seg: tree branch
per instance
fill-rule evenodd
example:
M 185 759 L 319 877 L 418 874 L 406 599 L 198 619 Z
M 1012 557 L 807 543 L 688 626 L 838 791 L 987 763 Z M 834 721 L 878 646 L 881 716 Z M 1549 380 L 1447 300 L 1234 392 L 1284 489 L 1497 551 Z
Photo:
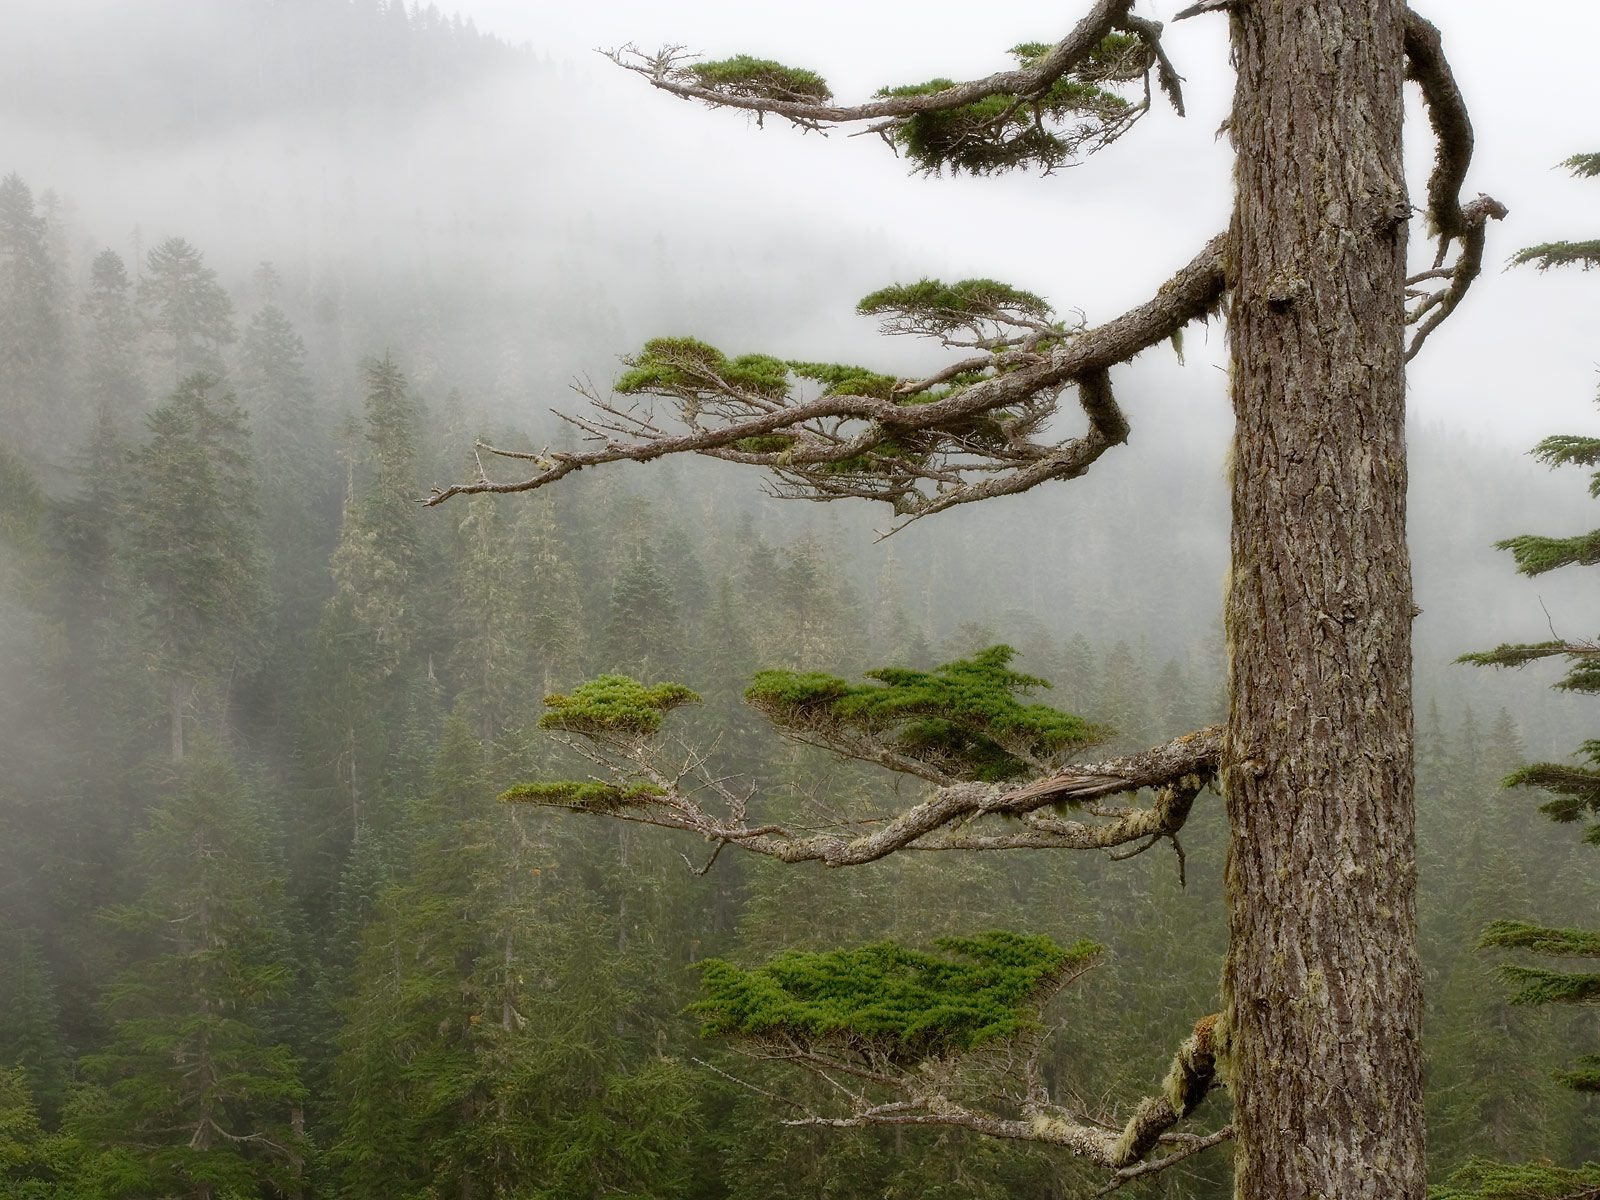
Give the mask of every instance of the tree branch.
M 1213 1014 L 1199 1020 L 1172 1059 L 1160 1093 L 1143 1098 L 1123 1124 L 1109 1128 L 1049 1102 L 1035 1063 L 1030 1063 L 1020 1117 L 1000 1116 L 951 1098 L 940 1070 L 905 1072 L 897 1078 L 876 1079 L 900 1095 L 900 1099 L 873 1103 L 862 1093 L 853 1093 L 855 1111 L 843 1116 L 813 1114 L 784 1121 L 788 1125 L 851 1128 L 874 1126 L 929 1126 L 966 1129 L 990 1137 L 1059 1147 L 1116 1173 L 1106 1192 L 1132 1179 L 1156 1172 L 1227 1139 L 1232 1127 L 1207 1135 L 1182 1139 L 1179 1151 L 1154 1161 L 1142 1162 L 1153 1150 L 1175 1136 L 1168 1131 L 1197 1108 L 1216 1083 L 1216 1067 L 1213 1038 L 1217 1017 Z
M 1408 315 L 1408 323 L 1418 326 L 1404 355 L 1408 362 L 1415 357 L 1428 337 L 1451 315 L 1481 271 L 1488 219 L 1502 220 L 1509 210 L 1491 197 L 1483 195 L 1463 206 L 1460 197 L 1471 161 L 1475 137 L 1464 100 L 1443 51 L 1441 33 L 1429 22 L 1408 8 L 1405 17 L 1404 38 L 1409 77 L 1420 85 L 1436 143 L 1435 165 L 1429 179 L 1426 213 L 1439 243 L 1432 270 L 1411 277 L 1408 285 L 1442 277 L 1447 281 L 1440 290 L 1424 294 Z M 1453 241 L 1461 244 L 1456 261 L 1448 272 L 1441 272 Z
M 508 792 L 506 797 L 693 833 L 714 843 L 731 845 L 789 863 L 815 861 L 829 867 L 865 865 L 904 849 L 1102 849 L 1178 832 L 1187 819 L 1195 796 L 1215 775 L 1220 754 L 1221 728 L 1210 727 L 1137 754 L 1064 768 L 1021 787 L 965 782 L 940 787 L 931 797 L 863 833 L 807 832 L 776 824 L 749 826 L 742 817 L 748 797 L 715 780 L 701 780 L 701 788 L 723 798 L 731 810 L 727 819 L 713 814 L 681 786 L 682 780 L 652 767 L 643 749 L 631 748 L 620 765 L 597 753 L 592 759 L 615 774 L 629 771 L 650 781 L 653 791 L 617 791 L 600 806 Z M 1159 789 L 1154 806 L 1114 810 L 1102 824 L 1048 817 L 1036 811 L 1052 804 L 1087 805 L 1110 796 L 1135 792 L 1142 788 Z M 988 837 L 957 832 L 931 838 L 957 824 L 989 815 L 1024 818 L 1024 831 Z
M 461 494 L 526 492 L 544 487 L 581 468 L 619 461 L 647 461 L 678 453 L 698 453 L 773 469 L 789 494 L 824 500 L 854 496 L 889 500 L 906 520 L 992 495 L 1016 493 L 1046 480 L 1079 476 L 1108 448 L 1127 439 L 1128 425 L 1111 392 L 1108 370 L 1169 339 L 1187 323 L 1212 312 L 1224 292 L 1223 236 L 1217 236 L 1148 301 L 1093 329 L 1061 333 L 1055 346 L 1012 359 L 1020 364 L 921 403 L 905 402 L 928 388 L 928 381 L 902 382 L 887 394 L 832 393 L 799 401 L 751 388 L 707 367 L 704 357 L 667 360 L 683 377 L 692 373 L 692 388 L 676 382 L 648 392 L 670 402 L 685 430 L 668 433 L 649 412 L 590 397 L 600 418 L 569 418 L 602 445 L 586 451 L 529 453 L 480 444 L 480 450 L 504 459 L 534 462 L 536 474 L 510 482 L 494 482 L 481 472 L 474 481 L 435 488 L 424 504 L 435 505 Z M 1027 436 L 1053 413 L 1061 390 L 1074 385 L 1090 427 L 1082 436 L 1052 446 L 1040 445 Z M 918 482 L 932 482 L 931 493 L 917 489 Z
M 826 126 L 900 119 L 922 114 L 948 112 L 1000 94 L 1029 98 L 1043 96 L 1063 75 L 1086 64 L 1107 36 L 1120 28 L 1141 38 L 1156 57 L 1161 24 L 1129 16 L 1133 0 L 1099 0 L 1091 11 L 1040 60 L 1024 68 L 1003 71 L 928 93 L 884 96 L 856 105 L 833 105 L 818 97 L 784 97 L 777 95 L 743 95 L 706 86 L 680 64 L 687 56 L 674 47 L 647 57 L 630 46 L 603 53 L 619 66 L 645 77 L 654 87 L 685 99 L 699 100 L 715 107 L 748 110 L 760 116 L 777 115 L 810 130 Z M 1176 76 L 1164 55 L 1159 55 L 1163 84 L 1181 115 L 1182 107 Z

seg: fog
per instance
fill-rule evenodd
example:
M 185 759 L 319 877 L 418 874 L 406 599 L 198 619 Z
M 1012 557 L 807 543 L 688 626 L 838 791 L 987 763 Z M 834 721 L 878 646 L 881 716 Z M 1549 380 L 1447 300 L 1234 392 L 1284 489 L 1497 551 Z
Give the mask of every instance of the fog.
M 1229 544 L 1227 330 L 1215 319 L 1115 372 L 1133 434 L 1085 476 L 890 529 L 887 506 L 780 502 L 749 469 L 697 459 L 599 468 L 532 495 L 416 503 L 472 471 L 475 438 L 523 449 L 574 445 L 575 384 L 601 391 L 649 337 L 692 334 L 722 349 L 923 375 L 948 361 L 932 343 L 883 336 L 855 302 L 891 281 L 996 277 L 1097 324 L 1140 302 L 1229 220 L 1231 81 L 1223 17 L 1170 23 L 1166 47 L 1186 81 L 1187 117 L 1156 108 L 1103 153 L 1047 176 L 926 177 L 873 136 L 823 135 L 674 100 L 595 52 L 627 45 L 762 55 L 820 71 L 842 99 L 901 82 L 991 73 L 1013 45 L 1061 35 L 1060 4 L 463 1 L 444 9 L 373 0 L 8 0 L 0 26 L 0 473 L 0 1128 L 21 1131 L 0 1178 L 66 1200 L 192 1193 L 128 1147 L 205 1142 L 176 1116 L 148 1117 L 138 1088 L 183 1097 L 190 992 L 248 1048 L 218 1154 L 242 1196 L 645 1195 L 700 1200 L 944 1194 L 961 1143 L 805 1140 L 692 1062 L 706 1051 L 685 1016 L 706 957 L 1025 926 L 1117 947 L 1106 980 L 1050 1038 L 1048 1070 L 1117 1110 L 1166 1069 L 1142 1042 L 1101 1069 L 1106 1014 L 1162 1030 L 1216 1008 L 1225 827 L 1214 795 L 1197 803 L 1186 881 L 1155 853 L 1128 863 L 888 863 L 881 873 L 769 873 L 726 861 L 700 876 L 701 839 L 665 842 L 492 800 L 510 785 L 596 769 L 540 730 L 545 700 L 606 672 L 682 681 L 705 701 L 671 720 L 780 819 L 877 820 L 912 789 L 781 739 L 740 700 L 755 670 L 933 666 L 1005 642 L 1120 754 L 1216 721 L 1225 707 L 1221 612 Z M 1484 920 L 1526 910 L 1573 924 L 1593 919 L 1592 851 L 1498 788 L 1523 758 L 1568 757 L 1593 721 L 1550 669 L 1478 672 L 1454 662 L 1464 651 L 1593 631 L 1593 580 L 1576 571 L 1522 579 L 1494 541 L 1522 532 L 1581 533 L 1597 523 L 1580 471 L 1545 472 L 1524 451 L 1547 433 L 1594 429 L 1596 279 L 1502 267 L 1519 246 L 1594 234 L 1597 189 L 1556 166 L 1592 146 L 1594 5 L 1555 0 L 1534 21 L 1482 0 L 1430 5 L 1477 125 L 1470 185 L 1507 204 L 1473 293 L 1412 365 L 1409 387 L 1423 913 L 1436 1164 L 1491 1152 L 1569 1160 L 1595 1143 L 1595 1116 L 1554 1093 L 1558 1028 L 1488 1083 L 1481 1049 L 1456 1034 L 1516 1024 L 1482 1008 L 1500 985 L 1469 950 Z M 1025 1155 L 995 1158 L 988 1197 L 1085 1194 L 1087 1175 Z M 153 283 L 180 238 L 214 325 L 173 335 Z M 1481 1084 L 1540 1114 L 1488 1146 L 1450 1105 Z M 184 990 L 194 911 L 234 921 L 207 951 L 229 971 Z M 1422 195 L 1433 149 L 1414 96 L 1406 150 L 1413 198 Z M 1181 1185 L 1210 1200 L 1227 1192 L 1214 1159 Z M 1141 0 L 1144 15 L 1170 22 L 1184 0 Z M 1411 255 L 1432 261 L 1419 214 Z

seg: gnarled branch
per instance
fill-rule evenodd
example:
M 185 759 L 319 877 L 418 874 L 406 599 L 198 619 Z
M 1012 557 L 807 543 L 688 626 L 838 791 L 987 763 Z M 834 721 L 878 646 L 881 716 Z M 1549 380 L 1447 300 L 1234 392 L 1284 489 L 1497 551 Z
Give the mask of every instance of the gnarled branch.
M 1210 313 L 1224 294 L 1224 236 L 1219 235 L 1144 303 L 1093 329 L 1058 332 L 1052 340 L 1034 331 L 1018 344 L 1007 343 L 989 360 L 996 372 L 928 399 L 934 377 L 901 382 L 876 394 L 828 391 L 810 400 L 795 400 L 737 379 L 699 346 L 667 345 L 655 362 L 673 368 L 671 382 L 638 390 L 670 401 L 682 431 L 666 430 L 652 409 L 629 408 L 590 394 L 596 416 L 567 418 L 601 445 L 591 450 L 526 452 L 481 445 L 480 450 L 507 460 L 534 463 L 536 473 L 507 483 L 492 480 L 480 469 L 477 480 L 436 488 L 423 503 L 435 505 L 461 494 L 525 492 L 541 488 L 585 467 L 620 461 L 648 461 L 676 453 L 697 453 L 773 469 L 782 494 L 818 499 L 858 496 L 889 500 L 906 520 L 989 496 L 1019 492 L 1045 480 L 1080 476 L 1107 449 L 1127 438 L 1128 425 L 1111 392 L 1109 371 Z M 1089 427 L 1081 436 L 1051 445 L 1032 436 L 1055 411 L 1059 395 L 1074 386 Z
M 925 1126 L 965 1129 L 990 1137 L 1056 1147 L 1116 1172 L 1105 1191 L 1138 1177 L 1151 1174 L 1228 1139 L 1230 1128 L 1207 1135 L 1177 1135 L 1171 1129 L 1198 1107 L 1217 1082 L 1214 1039 L 1217 1016 L 1202 1017 L 1174 1055 L 1160 1092 L 1142 1099 L 1122 1124 L 1110 1126 L 1051 1102 L 1033 1057 L 1020 1066 L 1021 1097 L 1016 1116 L 1001 1115 L 956 1098 L 950 1085 L 951 1063 L 932 1063 L 918 1070 L 896 1072 L 848 1070 L 830 1055 L 779 1047 L 753 1056 L 793 1062 L 826 1079 L 850 1097 L 852 1112 L 840 1115 L 812 1113 L 784 1121 L 788 1125 L 852 1128 L 875 1126 Z M 875 1101 L 866 1088 L 840 1088 L 834 1074 L 852 1075 L 887 1089 L 896 1098 Z M 1161 1159 L 1144 1161 L 1163 1144 L 1180 1147 Z
M 654 87 L 685 99 L 699 100 L 715 107 L 741 109 L 761 115 L 776 115 L 808 129 L 847 124 L 901 120 L 917 115 L 947 112 L 996 96 L 1041 97 L 1067 73 L 1086 65 L 1106 37 L 1119 29 L 1136 35 L 1147 45 L 1158 69 L 1161 84 L 1179 113 L 1183 112 L 1179 78 L 1159 49 L 1160 23 L 1131 16 L 1132 0 L 1102 0 L 1041 58 L 1025 67 L 1000 72 L 926 93 L 886 95 L 855 105 L 828 104 L 825 87 L 817 95 L 745 94 L 709 86 L 680 65 L 686 57 L 679 48 L 668 48 L 654 55 L 643 55 L 630 46 L 604 53 L 617 64 L 646 78 Z
M 657 767 L 647 746 L 619 743 L 610 749 L 569 743 L 612 774 L 645 779 L 649 787 L 613 788 L 603 804 L 569 803 L 560 796 L 508 793 L 508 797 L 692 833 L 718 845 L 730 845 L 789 863 L 815 861 L 831 868 L 869 864 L 902 850 L 991 849 L 1107 849 L 1156 836 L 1173 836 L 1184 826 L 1196 794 L 1215 776 L 1221 748 L 1221 727 L 1210 727 L 1136 754 L 1090 764 L 1073 765 L 1021 786 L 963 782 L 940 787 L 926 800 L 894 816 L 860 822 L 870 827 L 864 832 L 807 831 L 779 824 L 749 825 L 746 814 L 751 796 L 715 779 L 690 778 L 695 762 L 672 774 Z M 1023 818 L 1023 830 L 989 836 L 950 830 L 964 822 L 992 816 Z M 1149 807 L 1100 807 L 1096 802 L 1145 788 L 1157 789 L 1157 802 Z M 1037 811 L 1056 803 L 1081 806 L 1101 823 L 1060 819 Z M 709 811 L 697 797 L 704 792 L 721 798 L 730 812 L 726 818 Z
M 1504 205 L 1484 194 L 1464 205 L 1459 197 L 1472 159 L 1474 135 L 1465 103 L 1444 53 L 1440 33 L 1430 22 L 1408 9 L 1405 15 L 1404 39 L 1409 77 L 1419 83 L 1436 142 L 1435 164 L 1429 178 L 1426 214 L 1439 242 L 1432 268 L 1409 278 L 1408 288 L 1430 280 L 1444 280 L 1442 288 L 1418 294 L 1406 320 L 1417 327 L 1404 356 L 1410 362 L 1428 338 L 1455 310 L 1482 269 L 1487 221 L 1503 219 L 1508 211 Z M 1448 270 L 1443 269 L 1452 243 L 1460 243 L 1456 261 Z

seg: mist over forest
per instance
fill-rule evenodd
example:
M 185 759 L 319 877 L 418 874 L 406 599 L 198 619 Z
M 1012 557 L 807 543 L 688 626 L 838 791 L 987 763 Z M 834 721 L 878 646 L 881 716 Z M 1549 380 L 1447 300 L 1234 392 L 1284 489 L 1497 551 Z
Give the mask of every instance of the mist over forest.
M 720 773 L 753 779 L 777 820 L 885 812 L 914 800 L 913 783 L 784 737 L 742 698 L 756 672 L 927 671 L 1009 645 L 1011 669 L 1051 682 L 1027 696 L 1097 725 L 1079 756 L 1125 755 L 1223 719 L 1230 420 L 1222 324 L 1145 354 L 1118 394 L 1135 431 L 1087 476 L 891 528 L 887 507 L 777 500 L 748 469 L 695 457 L 585 471 L 546 492 L 418 504 L 434 488 L 472 477 L 475 441 L 531 452 L 578 448 L 576 382 L 604 391 L 648 338 L 689 335 L 729 351 L 847 362 L 907 375 L 943 361 L 853 308 L 883 284 L 968 270 L 961 228 L 930 247 L 880 212 L 802 223 L 757 144 L 744 162 L 691 162 L 703 113 L 670 106 L 687 148 L 679 175 L 628 177 L 629 138 L 659 131 L 664 99 L 565 47 L 512 43 L 438 8 L 368 0 L 23 0 L 0 45 L 0 1197 L 987 1197 L 1091 1195 L 1099 1174 L 1051 1150 L 920 1128 L 835 1130 L 782 1125 L 763 1089 L 821 1105 L 825 1087 L 700 1035 L 701 964 L 894 940 L 918 947 L 1007 928 L 1108 948 L 1096 968 L 1050 1005 L 1040 1061 L 1052 1085 L 1113 1116 L 1147 1093 L 1194 1016 L 1214 1009 L 1223 946 L 1221 801 L 1205 791 L 1177 856 L 919 855 L 844 872 L 726 853 L 704 874 L 700 839 L 496 799 L 527 780 L 590 777 L 593 765 L 538 726 L 546 703 L 607 672 L 685 685 L 701 698 L 667 719 Z M 1600 906 L 1591 848 L 1498 782 L 1529 761 L 1564 758 L 1593 732 L 1589 713 L 1545 664 L 1491 673 L 1454 660 L 1504 642 L 1587 637 L 1592 595 L 1582 575 L 1518 576 L 1495 541 L 1531 530 L 1572 534 L 1592 527 L 1594 503 L 1576 473 L 1550 472 L 1504 439 L 1431 420 L 1410 428 L 1419 819 L 1430 1175 L 1441 1180 L 1474 1155 L 1576 1165 L 1600 1147 L 1600 1108 L 1553 1079 L 1595 1027 L 1592 1013 L 1516 1007 L 1477 935 L 1501 916 L 1581 927 Z M 1213 1154 L 1138 1186 L 1169 1198 L 1230 1196 L 1229 1162 Z M 772 204 L 713 220 L 696 203 L 722 170 Z M 1166 270 L 1133 257 L 1124 288 L 1154 287 Z M 1089 322 L 1118 311 L 1078 279 Z M 1592 416 L 1574 391 L 1572 428 Z

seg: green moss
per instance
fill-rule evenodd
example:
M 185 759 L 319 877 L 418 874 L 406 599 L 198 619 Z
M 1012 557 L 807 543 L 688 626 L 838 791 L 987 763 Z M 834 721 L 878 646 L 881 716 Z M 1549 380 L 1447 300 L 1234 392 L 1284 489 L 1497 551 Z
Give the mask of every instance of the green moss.
M 641 737 L 657 732 L 666 713 L 684 704 L 698 702 L 700 697 L 690 689 L 675 683 L 643 684 L 627 676 L 608 674 L 579 686 L 570 695 L 556 694 L 545 697 L 546 712 L 540 719 L 541 727 L 589 735 L 606 734 Z
M 789 67 L 771 60 L 739 55 L 730 58 L 693 64 L 688 69 L 700 86 L 731 96 L 760 99 L 825 103 L 831 99 L 831 91 L 822 76 L 807 69 Z
M 1048 684 L 1043 680 L 1010 670 L 1013 648 L 1001 645 L 926 672 L 887 667 L 867 674 L 874 684 L 853 684 L 830 674 L 766 671 L 757 675 L 746 693 L 746 700 L 780 726 L 826 729 L 830 724 L 843 733 L 866 733 L 883 738 L 895 750 L 964 778 L 998 781 L 1030 773 L 1028 758 L 1043 759 L 1098 741 L 1104 732 L 1077 716 L 1040 704 L 1024 704 L 1017 695 Z
M 797 440 L 793 435 L 773 434 L 739 439 L 732 444 L 735 449 L 748 453 L 781 453 L 792 448 Z
M 1064 949 L 1047 937 L 994 931 L 972 937 L 940 939 L 937 953 L 922 952 L 887 941 L 848 950 L 785 953 L 764 966 L 747 971 L 715 958 L 701 964 L 704 998 L 690 1008 L 704 1019 L 703 1035 L 764 1039 L 786 1037 L 866 1047 L 904 1062 L 1015 1037 L 1037 1026 L 1038 1006 L 1063 973 L 1092 961 L 1102 948 L 1084 940 Z
M 516 785 L 502 793 L 499 798 L 502 802 L 523 803 L 597 813 L 613 813 L 630 808 L 642 807 L 666 794 L 660 787 L 645 783 L 638 783 L 626 788 L 598 782 L 570 780 Z

